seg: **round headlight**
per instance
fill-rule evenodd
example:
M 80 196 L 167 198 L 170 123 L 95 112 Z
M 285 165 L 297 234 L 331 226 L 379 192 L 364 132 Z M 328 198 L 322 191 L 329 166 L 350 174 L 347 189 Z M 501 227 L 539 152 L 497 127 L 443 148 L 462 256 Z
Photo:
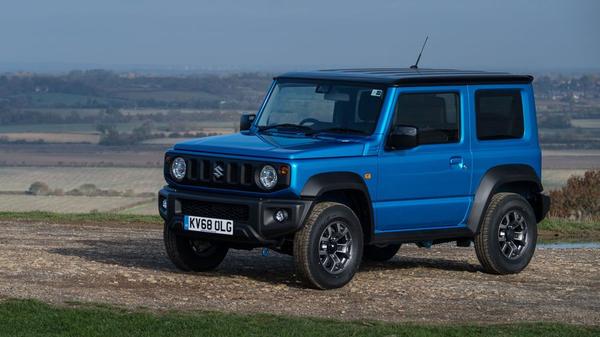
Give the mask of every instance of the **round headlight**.
M 278 179 L 277 172 L 275 168 L 269 165 L 265 165 L 260 171 L 258 179 L 261 186 L 262 187 L 266 189 L 272 189 L 277 183 Z
M 180 157 L 176 157 L 173 161 L 171 165 L 171 174 L 173 178 L 177 180 L 181 180 L 185 177 L 187 169 L 186 163 L 184 159 Z

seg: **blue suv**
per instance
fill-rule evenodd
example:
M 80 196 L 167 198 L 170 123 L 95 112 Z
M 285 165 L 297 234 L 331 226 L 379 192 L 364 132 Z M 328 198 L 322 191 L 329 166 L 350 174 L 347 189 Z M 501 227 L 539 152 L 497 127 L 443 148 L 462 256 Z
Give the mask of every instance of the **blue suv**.
M 168 184 L 159 193 L 159 213 L 165 219 L 164 240 L 168 256 L 177 267 L 185 271 L 205 271 L 218 267 L 230 249 L 249 249 L 265 247 L 294 256 L 298 274 L 309 286 L 321 289 L 339 288 L 351 280 L 363 259 L 384 261 L 394 257 L 403 243 L 415 243 L 422 247 L 448 242 L 467 247 L 472 241 L 484 271 L 497 274 L 518 273 L 528 265 L 536 247 L 537 226 L 549 209 L 549 198 L 542 193 L 541 160 L 531 76 L 492 72 L 422 69 L 340 69 L 287 73 L 275 78 L 258 113 L 241 116 L 240 133 L 193 140 L 177 144 L 165 154 L 164 176 Z

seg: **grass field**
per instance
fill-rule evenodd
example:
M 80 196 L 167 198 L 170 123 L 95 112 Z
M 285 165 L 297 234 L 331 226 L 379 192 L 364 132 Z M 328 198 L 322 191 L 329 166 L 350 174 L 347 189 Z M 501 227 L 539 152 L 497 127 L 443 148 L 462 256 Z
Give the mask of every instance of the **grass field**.
M 38 132 L 45 133 L 66 133 L 70 132 L 81 133 L 97 133 L 96 124 L 88 123 L 72 123 L 62 124 L 58 123 L 56 124 L 30 124 L 8 125 L 4 125 L 0 126 L 0 135 L 3 133 Z M 116 126 L 118 131 L 131 131 L 134 127 L 139 127 L 140 123 L 136 122 L 134 123 L 121 123 Z
M 152 200 L 152 198 L 130 197 L 96 197 L 74 196 L 45 196 L 23 195 L 0 195 L 0 211 L 9 211 L 20 212 L 35 211 L 65 213 L 113 212 L 121 211 Z
M 39 181 L 44 182 L 54 189 L 60 188 L 65 191 L 73 189 L 87 183 L 96 185 L 99 189 L 111 189 L 119 191 L 125 191 L 130 189 L 137 193 L 147 192 L 155 193 L 164 185 L 164 181 L 162 169 L 158 168 L 129 168 L 107 167 L 35 167 L 0 167 L 0 190 L 5 191 L 26 191 L 33 182 Z
M 30 300 L 7 300 L 0 303 L 0 336 L 21 337 L 32 336 L 109 336 L 113 337 L 126 336 L 169 336 L 275 336 L 279 337 L 292 336 L 448 336 L 573 336 L 581 337 L 599 335 L 600 328 L 552 323 L 521 323 L 501 325 L 433 325 L 397 324 L 369 321 L 355 321 L 347 322 L 309 318 L 298 318 L 261 314 L 248 315 L 208 312 L 185 313 L 179 312 L 154 313 L 142 310 L 131 311 L 102 305 L 76 304 L 53 306 Z
M 600 118 L 596 118 L 598 119 L 572 119 L 571 121 L 571 125 L 575 127 L 584 128 L 596 128 L 600 129 Z
M 84 143 L 97 144 L 100 138 L 100 134 L 91 132 L 87 133 L 77 133 L 73 132 L 69 133 L 64 132 L 62 133 L 34 132 L 21 132 L 19 133 L 2 133 L 0 136 L 6 137 L 10 141 L 19 141 L 34 142 L 40 140 L 49 143 Z
M 113 213 L 70 213 L 72 214 L 38 211 L 24 212 L 4 211 L 0 211 L 0 220 L 9 221 L 43 221 L 53 223 L 62 223 L 75 224 L 79 223 L 94 224 L 116 223 L 125 224 L 160 225 L 163 223 L 159 215 L 129 215 Z
M 156 215 L 157 213 L 157 201 L 155 200 L 151 200 L 146 202 L 138 204 L 135 206 L 124 209 L 118 212 L 118 213 L 122 214 L 141 215 Z

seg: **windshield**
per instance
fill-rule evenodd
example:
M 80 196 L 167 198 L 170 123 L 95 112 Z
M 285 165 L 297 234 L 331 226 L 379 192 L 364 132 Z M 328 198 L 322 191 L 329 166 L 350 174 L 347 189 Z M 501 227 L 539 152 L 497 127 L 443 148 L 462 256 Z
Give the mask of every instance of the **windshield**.
M 326 132 L 365 135 L 372 134 L 377 124 L 385 92 L 384 88 L 356 86 L 352 85 L 312 83 L 304 82 L 278 82 L 275 86 L 257 124 L 260 130 L 275 129 L 279 131 L 299 131 L 307 134 L 312 133 Z

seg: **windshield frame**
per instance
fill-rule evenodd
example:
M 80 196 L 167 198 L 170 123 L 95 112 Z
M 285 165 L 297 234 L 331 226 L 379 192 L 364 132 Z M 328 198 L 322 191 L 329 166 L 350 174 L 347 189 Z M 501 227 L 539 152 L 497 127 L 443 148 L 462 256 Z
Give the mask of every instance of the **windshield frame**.
M 272 95 L 275 91 L 278 85 L 284 83 L 291 83 L 319 85 L 325 85 L 350 86 L 368 89 L 377 89 L 382 90 L 381 101 L 377 113 L 377 117 L 372 131 L 362 134 L 331 131 L 324 130 L 320 133 L 318 129 L 313 132 L 297 132 L 293 134 L 302 134 L 307 137 L 311 137 L 318 134 L 324 134 L 347 137 L 368 137 L 372 136 L 377 132 L 383 113 L 383 109 L 386 104 L 389 86 L 383 84 L 379 84 L 356 81 L 309 79 L 294 79 L 280 78 L 274 80 L 269 88 L 268 92 L 263 101 L 250 130 L 254 133 L 258 133 L 262 131 L 259 125 L 267 106 L 272 98 Z M 268 131 L 278 132 L 277 128 L 273 128 Z M 292 134 L 289 132 L 282 132 Z

